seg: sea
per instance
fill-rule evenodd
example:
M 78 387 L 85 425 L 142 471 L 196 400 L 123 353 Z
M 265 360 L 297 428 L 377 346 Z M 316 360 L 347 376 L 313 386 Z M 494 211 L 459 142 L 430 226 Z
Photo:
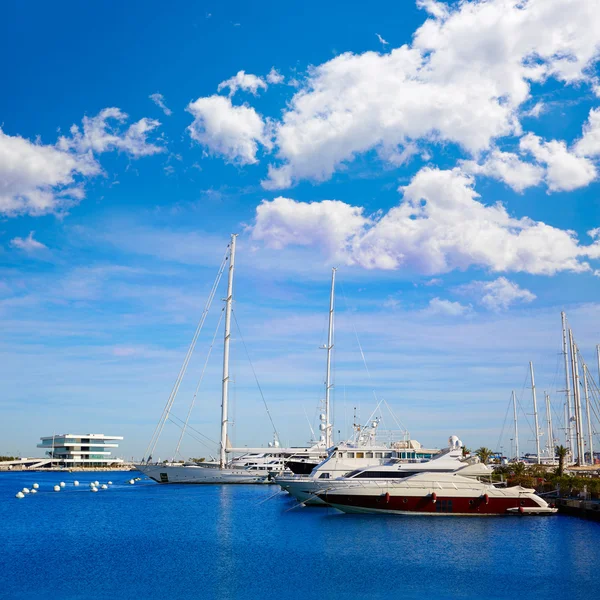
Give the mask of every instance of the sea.
M 600 590 L 600 523 L 560 515 L 547 517 L 410 517 L 342 514 L 330 508 L 298 507 L 294 499 L 274 486 L 158 485 L 144 478 L 132 485 L 126 481 L 141 474 L 133 472 L 58 473 L 0 472 L 0 600 L 15 600 L 24 598 L 74 600 L 85 599 L 246 599 L 309 600 L 396 599 L 536 599 L 563 598 L 571 600 L 597 598 Z M 15 493 L 38 482 L 39 492 L 16 500 Z M 90 492 L 90 481 L 114 482 L 106 491 Z M 66 484 L 59 493 L 52 490 L 61 481 Z

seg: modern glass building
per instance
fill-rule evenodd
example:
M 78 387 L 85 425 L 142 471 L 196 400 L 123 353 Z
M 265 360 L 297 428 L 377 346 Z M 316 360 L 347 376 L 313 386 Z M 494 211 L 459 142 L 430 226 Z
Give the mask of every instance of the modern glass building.
M 88 467 L 99 467 L 123 463 L 123 459 L 112 457 L 112 449 L 118 448 L 118 441 L 123 440 L 123 436 L 110 436 L 102 434 L 58 434 L 53 436 L 41 437 L 41 443 L 36 447 L 46 450 L 46 455 L 56 460 L 58 464 L 65 466 Z

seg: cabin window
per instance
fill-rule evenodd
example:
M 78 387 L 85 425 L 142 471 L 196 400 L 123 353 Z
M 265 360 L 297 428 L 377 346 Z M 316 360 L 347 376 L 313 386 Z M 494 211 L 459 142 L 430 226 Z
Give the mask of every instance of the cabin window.
M 356 458 L 359 459 L 363 459 L 364 457 L 364 452 L 357 452 L 356 454 Z
M 384 455 L 380 452 L 376 452 L 375 454 L 375 458 L 377 458 L 381 459 L 383 456 Z
M 352 452 L 348 452 L 348 458 L 353 459 L 354 457 L 354 453 Z
M 344 458 L 344 453 L 342 452 L 338 452 L 337 455 L 337 457 L 341 459 L 342 458 Z
M 441 513 L 452 513 L 453 511 L 452 504 L 452 500 L 437 500 L 436 505 L 436 512 Z
M 329 479 L 330 475 L 327 471 L 326 473 L 322 473 L 319 478 L 320 479 Z
M 384 458 L 390 458 L 392 457 L 392 453 L 391 452 L 387 452 L 385 453 L 384 454 Z
M 372 460 L 373 456 L 373 453 L 371 452 L 366 452 L 365 455 L 365 457 L 369 459 L 370 457 Z

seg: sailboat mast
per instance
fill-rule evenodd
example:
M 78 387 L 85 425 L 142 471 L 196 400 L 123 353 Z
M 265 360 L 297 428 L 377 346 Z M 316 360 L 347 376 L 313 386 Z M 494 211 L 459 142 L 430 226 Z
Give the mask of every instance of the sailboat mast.
M 588 378 L 587 374 L 588 372 L 586 364 L 584 362 L 583 366 L 584 382 L 584 389 L 586 408 L 587 425 L 590 455 L 590 464 L 593 465 L 594 463 L 593 438 L 590 409 L 590 404 L 588 382 Z
M 334 310 L 335 280 L 336 268 L 334 267 L 332 271 L 329 314 L 328 331 L 327 354 L 326 380 L 325 385 L 325 438 L 326 448 L 330 448 L 333 444 L 332 435 L 332 429 L 330 417 L 330 393 L 333 386 L 331 382 L 331 358 L 334 341 Z
M 231 318 L 233 295 L 233 282 L 235 255 L 236 240 L 237 234 L 232 234 L 231 237 L 228 273 L 228 282 L 227 295 L 225 301 L 225 320 L 223 362 L 222 397 L 220 452 L 219 464 L 220 468 L 224 468 L 227 462 L 226 453 L 226 449 L 228 441 L 228 407 L 229 373 L 230 337 Z
M 519 439 L 518 430 L 517 410 L 516 401 L 516 396 L 514 390 L 512 392 L 513 407 L 514 419 L 514 431 L 516 450 L 516 457 L 517 463 L 520 459 Z
M 576 345 L 574 341 L 571 328 L 569 330 L 569 341 L 571 353 L 572 372 L 573 384 L 574 411 L 575 423 L 575 430 L 577 453 L 577 462 L 580 466 L 584 464 L 584 455 L 582 439 L 581 414 L 580 394 L 579 383 L 579 375 L 577 351 Z
M 561 312 L 563 344 L 563 350 L 565 373 L 565 404 L 567 416 L 567 422 L 565 428 L 566 444 L 570 451 L 571 455 L 571 460 L 574 460 L 575 453 L 573 436 L 572 421 L 573 416 L 572 414 L 569 368 L 569 359 L 566 322 L 566 316 L 565 311 Z
M 529 365 L 530 367 L 531 382 L 532 388 L 532 395 L 534 414 L 535 439 L 536 447 L 537 461 L 538 465 L 541 462 L 540 449 L 539 428 L 538 419 L 537 403 L 535 383 L 533 365 L 534 364 L 530 361 Z
M 546 413 L 548 442 L 547 443 L 548 455 L 550 459 L 554 459 L 555 455 L 553 434 L 552 419 L 551 410 L 550 395 L 545 392 L 545 399 Z

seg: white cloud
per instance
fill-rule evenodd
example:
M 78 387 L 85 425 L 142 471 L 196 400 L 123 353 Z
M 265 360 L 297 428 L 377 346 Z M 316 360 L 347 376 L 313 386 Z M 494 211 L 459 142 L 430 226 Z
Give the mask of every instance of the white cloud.
M 135 158 L 151 155 L 163 152 L 164 148 L 149 142 L 147 138 L 148 134 L 160 126 L 160 122 L 153 119 L 143 118 L 129 126 L 126 130 L 122 131 L 118 127 L 128 119 L 128 115 L 118 108 L 113 107 L 104 109 L 94 117 L 84 117 L 82 121 L 82 130 L 75 124 L 70 129 L 71 137 L 60 137 L 57 146 L 63 150 L 73 150 L 79 153 L 91 151 L 96 154 L 114 150 L 123 151 Z
M 109 125 L 109 119 L 122 124 L 128 116 L 117 108 L 106 108 L 95 117 L 83 117 L 83 131 L 76 124 L 71 127 L 71 136 L 61 136 L 55 145 L 46 145 L 39 142 L 32 142 L 20 136 L 11 136 L 0 130 L 0 214 L 12 216 L 22 214 L 39 215 L 64 211 L 81 201 L 85 195 L 83 184 L 85 179 L 100 174 L 103 170 L 94 155 L 113 150 L 124 151 L 134 158 L 162 152 L 163 148 L 148 142 L 147 135 L 157 127 L 160 122 L 145 118 L 133 124 L 123 131 Z
M 477 175 L 483 175 L 504 181 L 508 185 L 516 191 L 521 192 L 529 187 L 538 185 L 543 180 L 544 174 L 544 169 L 536 165 L 521 160 L 516 154 L 497 150 L 493 150 L 482 164 L 478 164 L 473 161 L 461 161 L 461 165 L 462 169 L 469 173 Z
M 217 95 L 202 97 L 188 105 L 187 110 L 194 116 L 194 120 L 188 129 L 191 137 L 203 145 L 211 152 L 223 156 L 227 161 L 242 164 L 251 164 L 257 162 L 256 156 L 259 143 L 268 148 L 270 144 L 266 127 L 260 115 L 251 107 L 245 105 L 233 106 L 230 98 Z
M 154 93 L 148 97 L 163 111 L 166 116 L 171 116 L 173 111 L 166 106 L 163 94 L 158 93 Z
M 282 197 L 278 197 L 271 201 L 264 201 L 256 208 L 256 222 L 252 229 L 252 239 L 264 241 L 268 246 L 279 249 L 291 245 L 313 245 L 317 238 L 330 255 L 348 251 L 346 244 L 370 222 L 363 215 L 363 208 L 353 207 L 337 200 L 326 200 L 319 202 L 303 203 Z
M 383 157 L 393 155 L 393 151 L 417 140 L 456 142 L 471 154 L 487 150 L 494 139 L 522 132 L 518 120 L 521 105 L 530 98 L 530 85 L 552 77 L 567 84 L 590 80 L 587 69 L 598 56 L 599 38 L 594 32 L 600 29 L 600 0 L 573 2 L 569 0 L 489 0 L 485 2 L 459 2 L 452 8 L 439 2 L 423 1 L 418 3 L 432 15 L 416 32 L 412 45 L 405 45 L 386 54 L 367 52 L 360 55 L 346 53 L 311 69 L 275 129 L 279 163 L 271 168 L 267 188 L 286 187 L 301 179 L 325 180 L 342 165 L 362 153 L 377 149 Z
M 500 277 L 493 281 L 476 281 L 460 287 L 458 291 L 471 295 L 476 297 L 478 303 L 493 311 L 507 310 L 510 306 L 518 302 L 529 303 L 536 299 L 536 296 L 528 290 L 520 287 L 515 283 L 504 277 Z
M 545 179 L 550 191 L 569 191 L 586 186 L 596 178 L 596 168 L 590 160 L 570 152 L 567 147 L 565 142 L 554 140 L 547 142 L 530 133 L 520 139 L 520 150 L 532 153 L 537 161 L 546 165 L 546 174 Z
M 583 137 L 576 143 L 574 148 L 576 153 L 583 156 L 595 157 L 600 155 L 600 109 L 592 109 L 590 111 L 588 119 L 583 128 Z
M 385 46 L 385 45 L 389 45 L 389 41 L 388 43 L 379 33 L 374 34 L 376 35 L 380 43 Z
M 423 312 L 433 315 L 460 316 L 467 314 L 471 312 L 471 307 L 463 305 L 458 302 L 454 302 L 437 297 L 430 300 L 428 307 Z
M 239 89 L 249 92 L 256 96 L 259 88 L 267 89 L 267 85 L 263 79 L 255 75 L 245 73 L 245 71 L 241 70 L 234 76 L 229 79 L 222 82 L 218 85 L 218 91 L 221 91 L 222 89 L 229 88 L 229 97 L 233 96 L 237 91 Z
M 524 112 L 522 116 L 526 116 L 535 118 L 539 117 L 542 113 L 546 111 L 546 105 L 540 101 L 535 104 L 532 108 Z
M 275 68 L 276 67 L 272 67 L 269 73 L 267 74 L 266 79 L 269 84 L 282 84 L 284 81 L 284 76 L 279 73 Z
M 83 197 L 84 193 L 78 178 L 100 174 L 100 167 L 91 154 L 79 155 L 64 151 L 54 146 L 34 143 L 20 136 L 10 136 L 0 130 L 0 214 L 11 215 L 25 214 L 38 215 L 55 212 L 62 208 L 66 208 L 78 202 Z
M 590 266 L 585 259 L 600 259 L 600 241 L 585 246 L 579 243 L 573 232 L 562 230 L 525 217 L 519 219 L 510 216 L 502 204 L 487 206 L 480 202 L 473 188 L 473 179 L 459 169 L 445 170 L 425 168 L 417 173 L 409 185 L 402 188 L 403 198 L 401 204 L 382 215 L 365 216 L 362 207 L 354 207 L 339 201 L 307 204 L 284 198 L 262 202 L 257 209 L 252 236 L 270 246 L 279 248 L 291 245 L 315 246 L 348 264 L 354 264 L 369 269 L 402 269 L 432 275 L 475 266 L 483 267 L 496 272 L 525 272 L 535 274 L 553 274 L 559 271 L 589 272 Z
M 34 231 L 31 231 L 26 238 L 16 237 L 12 239 L 10 243 L 13 247 L 24 251 L 28 253 L 31 253 L 47 249 L 47 246 L 37 240 L 34 239 Z

